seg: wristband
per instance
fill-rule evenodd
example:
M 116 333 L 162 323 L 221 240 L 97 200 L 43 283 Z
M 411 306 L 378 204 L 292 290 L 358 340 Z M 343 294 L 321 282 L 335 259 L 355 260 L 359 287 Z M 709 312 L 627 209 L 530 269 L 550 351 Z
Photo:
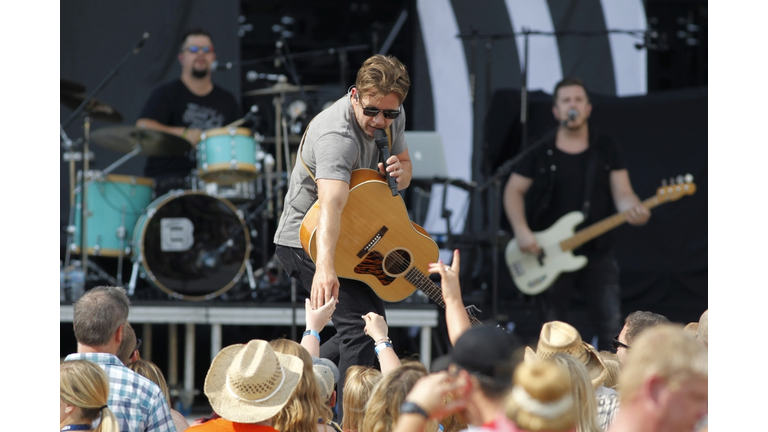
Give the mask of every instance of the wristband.
M 407 401 L 400 406 L 400 414 L 412 413 L 422 415 L 426 419 L 430 418 L 428 414 L 425 410 L 415 403 Z
M 388 342 L 382 342 L 375 346 L 375 350 L 377 357 L 380 355 L 381 351 L 382 351 L 388 347 L 393 348 L 392 344 Z
M 384 337 L 386 338 L 382 338 L 375 341 L 375 345 L 377 345 L 381 343 L 387 342 L 390 344 L 392 344 L 392 340 L 388 337 Z
M 188 133 L 188 128 L 184 128 L 184 129 L 181 136 L 186 139 L 187 131 Z
M 305 331 L 304 330 L 303 336 L 310 336 L 310 335 L 314 336 L 319 340 L 317 341 L 321 342 L 321 339 L 319 334 L 317 331 L 310 329 Z

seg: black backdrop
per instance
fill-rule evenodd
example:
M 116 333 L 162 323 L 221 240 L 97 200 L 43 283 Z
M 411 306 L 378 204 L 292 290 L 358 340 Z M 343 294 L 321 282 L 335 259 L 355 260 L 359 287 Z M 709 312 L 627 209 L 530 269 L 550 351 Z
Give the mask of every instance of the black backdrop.
M 691 173 L 698 189 L 695 194 L 653 209 L 649 223 L 641 228 L 624 225 L 616 229 L 615 248 L 621 271 L 624 315 L 636 310 L 653 310 L 679 322 L 697 321 L 699 316 L 707 307 L 708 242 L 707 223 L 708 200 L 707 113 L 707 87 L 662 92 L 643 96 L 621 98 L 592 94 L 593 111 L 590 125 L 613 137 L 624 149 L 632 184 L 641 201 L 654 195 L 662 180 Z M 495 92 L 484 129 L 482 178 L 488 178 L 504 163 L 520 151 L 522 128 L 519 121 L 520 94 L 518 90 L 504 89 Z M 551 96 L 542 92 L 529 93 L 529 144 L 535 141 L 554 125 L 551 109 Z M 517 293 L 507 272 L 502 255 L 500 255 L 499 296 L 502 301 L 529 299 Z M 499 216 L 502 230 L 511 234 L 511 228 L 502 209 L 499 215 L 485 214 L 485 220 L 473 220 L 472 226 L 489 227 L 492 216 Z M 473 266 L 490 270 L 490 255 L 478 254 Z M 473 286 L 490 285 L 490 279 L 474 281 Z M 475 270 L 475 274 L 490 277 L 491 272 Z M 477 199 L 487 202 L 491 195 L 484 195 Z

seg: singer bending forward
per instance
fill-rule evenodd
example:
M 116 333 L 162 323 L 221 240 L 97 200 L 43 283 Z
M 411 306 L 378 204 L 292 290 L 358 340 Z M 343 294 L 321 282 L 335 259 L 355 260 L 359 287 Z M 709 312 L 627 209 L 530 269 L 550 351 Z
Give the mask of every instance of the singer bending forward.
M 537 254 L 541 251 L 532 232 L 544 231 L 554 224 L 559 218 L 572 211 L 585 211 L 587 217 L 577 230 L 620 211 L 629 211 L 627 218 L 631 225 L 644 225 L 651 216 L 633 191 L 620 147 L 587 124 L 592 109 L 586 89 L 582 81 L 576 78 L 566 78 L 556 85 L 553 97 L 553 113 L 556 120 L 566 124 L 558 130 L 555 140 L 547 143 L 520 161 L 507 183 L 504 194 L 504 207 L 522 252 Z M 541 297 L 543 321 L 559 320 L 568 323 L 571 291 L 574 287 L 582 292 L 587 303 L 593 329 L 598 333 L 598 350 L 608 350 L 614 337 L 621 329 L 619 271 L 611 246 L 611 237 L 609 233 L 584 244 L 573 253 L 587 256 L 588 264 L 578 272 L 563 273 Z
M 412 166 L 404 137 L 405 117 L 402 105 L 408 93 L 410 82 L 406 67 L 393 56 L 375 55 L 365 61 L 358 72 L 355 85 L 347 94 L 316 116 L 308 127 L 300 154 L 291 174 L 283 211 L 275 236 L 276 254 L 287 273 L 310 292 L 311 305 L 314 310 L 329 301 L 338 301 L 332 320 L 338 333 L 321 345 L 321 357 L 337 361 L 341 377 L 338 383 L 343 383 L 347 368 L 352 365 L 373 365 L 375 361 L 374 341 L 364 333 L 365 322 L 361 317 L 370 312 L 385 316 L 384 303 L 366 284 L 356 281 L 338 278 L 335 272 L 334 258 L 337 241 L 340 235 L 340 217 L 348 198 L 351 172 L 360 168 L 379 169 L 383 174 L 396 178 L 398 189 L 403 190 L 409 185 L 412 175 Z M 318 250 L 316 266 L 301 247 L 299 231 L 303 217 L 315 200 L 319 202 L 319 213 L 316 232 Z M 391 126 L 392 145 L 386 174 L 379 160 L 379 152 L 374 141 L 375 129 L 385 129 Z M 342 420 L 343 385 L 338 388 L 338 423 Z M 384 208 L 370 211 L 388 211 Z

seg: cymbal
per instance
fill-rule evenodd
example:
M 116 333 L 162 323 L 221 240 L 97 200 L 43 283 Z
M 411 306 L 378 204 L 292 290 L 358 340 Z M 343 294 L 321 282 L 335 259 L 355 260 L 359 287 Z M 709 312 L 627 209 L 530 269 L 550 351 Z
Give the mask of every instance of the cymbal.
M 119 112 L 109 105 L 96 99 L 91 99 L 87 105 L 85 106 L 83 111 L 87 113 L 90 118 L 110 122 L 118 122 L 122 121 L 122 116 Z M 60 96 L 61 103 L 74 111 L 87 97 L 86 95 L 79 93 L 70 93 L 62 92 Z
M 86 91 L 86 87 L 76 82 L 64 79 L 60 79 L 60 92 L 62 93 L 66 92 L 71 93 L 83 93 Z
M 244 96 L 267 95 L 277 94 L 282 93 L 290 93 L 299 92 L 299 87 L 295 85 L 288 83 L 278 82 L 272 86 L 260 89 L 249 91 L 244 93 Z M 306 91 L 311 91 L 316 90 L 321 86 L 315 85 L 305 85 L 301 87 Z
M 90 138 L 92 142 L 102 147 L 122 153 L 130 153 L 138 145 L 143 149 L 138 155 L 149 156 L 173 156 L 180 155 L 192 148 L 190 142 L 178 136 L 156 130 L 139 128 L 132 126 L 114 126 L 96 130 L 91 133 Z
M 302 135 L 299 135 L 291 134 L 289 135 L 288 136 L 288 143 L 298 145 L 301 141 Z M 268 144 L 274 144 L 276 140 L 276 137 L 272 136 L 268 137 L 265 137 L 262 142 Z M 281 138 L 281 144 L 283 142 L 282 140 L 285 138 Z

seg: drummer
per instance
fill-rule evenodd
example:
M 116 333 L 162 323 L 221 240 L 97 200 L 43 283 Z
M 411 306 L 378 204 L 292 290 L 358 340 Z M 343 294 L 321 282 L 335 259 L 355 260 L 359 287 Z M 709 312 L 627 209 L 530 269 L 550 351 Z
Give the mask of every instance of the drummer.
M 180 136 L 189 141 L 193 147 L 197 145 L 203 131 L 224 126 L 240 118 L 240 108 L 234 96 L 229 92 L 213 84 L 211 77 L 212 65 L 216 58 L 211 35 L 202 29 L 193 29 L 185 33 L 178 57 L 182 70 L 180 78 L 161 85 L 152 92 L 137 121 L 136 126 L 165 132 Z M 179 156 L 161 157 L 148 157 L 144 170 L 144 176 L 155 178 L 156 184 L 155 192 L 158 197 L 174 189 L 187 189 L 191 186 L 185 180 L 196 166 L 195 150 Z

